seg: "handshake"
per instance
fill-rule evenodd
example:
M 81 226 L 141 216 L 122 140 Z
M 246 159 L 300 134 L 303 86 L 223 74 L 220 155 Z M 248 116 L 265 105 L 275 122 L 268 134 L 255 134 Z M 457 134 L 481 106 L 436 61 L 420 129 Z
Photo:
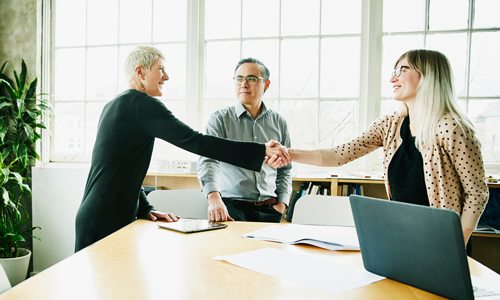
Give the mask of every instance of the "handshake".
M 292 162 L 292 160 L 287 148 L 276 141 L 272 140 L 265 144 L 266 150 L 265 154 L 266 154 L 264 162 L 268 165 L 275 169 L 283 166 L 287 165 Z

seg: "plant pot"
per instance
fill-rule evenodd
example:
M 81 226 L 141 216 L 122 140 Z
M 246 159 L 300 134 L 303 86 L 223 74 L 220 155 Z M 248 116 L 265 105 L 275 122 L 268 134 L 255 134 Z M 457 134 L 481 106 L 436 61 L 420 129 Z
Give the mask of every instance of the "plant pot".
M 31 251 L 21 248 L 19 250 L 19 257 L 15 258 L 0 258 L 0 263 L 5 271 L 8 278 L 12 287 L 25 280 L 27 276 L 27 273 L 31 256 Z

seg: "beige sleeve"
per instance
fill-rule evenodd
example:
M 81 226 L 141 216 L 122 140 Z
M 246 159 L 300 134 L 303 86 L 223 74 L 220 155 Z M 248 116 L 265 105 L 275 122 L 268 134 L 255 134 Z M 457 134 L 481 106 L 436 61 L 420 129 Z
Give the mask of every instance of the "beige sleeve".
M 317 149 L 311 150 L 289 149 L 289 153 L 293 162 L 312 165 L 320 166 L 322 162 L 321 152 Z

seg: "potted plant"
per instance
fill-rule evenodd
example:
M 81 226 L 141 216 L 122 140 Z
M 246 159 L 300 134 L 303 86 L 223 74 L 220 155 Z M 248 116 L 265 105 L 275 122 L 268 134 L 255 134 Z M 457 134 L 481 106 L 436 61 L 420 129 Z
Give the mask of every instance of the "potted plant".
M 14 70 L 15 84 L 2 73 L 7 62 L 2 65 L 0 72 L 0 203 L 0 263 L 4 268 L 10 280 L 12 287 L 26 278 L 31 253 L 29 250 L 20 248 L 19 243 L 24 242 L 27 237 L 38 238 L 32 235 L 32 231 L 38 227 L 26 226 L 30 215 L 23 205 L 23 199 L 31 200 L 30 177 L 30 167 L 39 156 L 36 151 L 35 144 L 37 140 L 41 139 L 41 134 L 36 130 L 47 129 L 42 119 L 42 115 L 52 116 L 53 111 L 50 102 L 44 99 L 38 99 L 36 94 L 37 78 L 30 82 L 26 82 L 27 70 L 26 65 L 23 59 L 21 72 L 19 76 Z M 25 261 L 23 267 L 12 266 L 20 262 L 23 255 Z

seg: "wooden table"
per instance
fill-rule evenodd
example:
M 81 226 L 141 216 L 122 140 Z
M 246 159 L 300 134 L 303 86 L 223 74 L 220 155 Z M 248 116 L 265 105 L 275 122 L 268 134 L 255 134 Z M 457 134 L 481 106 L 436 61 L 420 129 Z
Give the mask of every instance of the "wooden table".
M 199 299 L 444 299 L 430 293 L 387 279 L 337 296 L 290 282 L 241 268 L 226 262 L 213 260 L 216 255 L 229 255 L 267 247 L 271 247 L 345 264 L 362 267 L 360 251 L 330 251 L 304 245 L 294 246 L 242 238 L 241 235 L 272 224 L 267 223 L 239 222 L 228 222 L 229 228 L 192 234 L 184 234 L 158 228 L 153 221 L 139 220 L 130 225 L 23 282 L 0 296 L 1 299 Z M 472 275 L 487 278 L 500 284 L 500 276 L 474 260 L 468 259 Z

